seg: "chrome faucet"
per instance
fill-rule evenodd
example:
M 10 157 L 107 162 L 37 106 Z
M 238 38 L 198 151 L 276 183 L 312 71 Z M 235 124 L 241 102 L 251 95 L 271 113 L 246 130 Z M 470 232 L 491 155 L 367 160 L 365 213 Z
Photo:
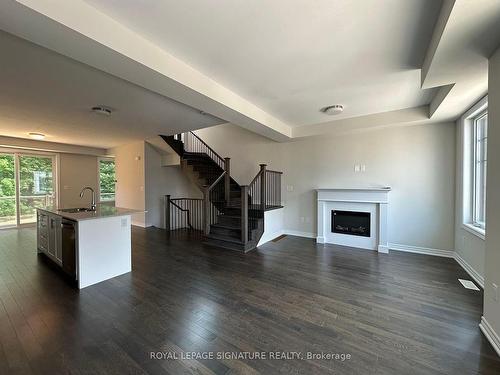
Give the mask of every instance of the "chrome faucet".
M 91 210 L 94 211 L 96 210 L 96 199 L 95 192 L 93 188 L 87 186 L 82 189 L 80 193 L 80 197 L 81 199 L 84 195 L 85 190 L 90 190 L 92 194 Z

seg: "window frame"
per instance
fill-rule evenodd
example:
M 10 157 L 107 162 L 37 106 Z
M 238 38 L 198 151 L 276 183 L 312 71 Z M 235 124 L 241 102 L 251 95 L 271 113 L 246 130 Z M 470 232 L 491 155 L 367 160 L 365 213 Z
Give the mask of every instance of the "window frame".
M 116 198 L 116 162 L 114 157 L 98 157 L 97 160 L 97 190 L 97 199 L 98 203 L 104 203 L 102 204 L 111 203 L 115 204 Z M 115 198 L 112 200 L 101 200 L 101 188 L 100 169 L 100 165 L 101 161 L 111 161 L 115 162 Z
M 462 229 L 478 237 L 485 241 L 486 227 L 486 222 L 483 227 L 475 225 L 473 219 L 474 216 L 475 198 L 474 194 L 476 181 L 475 156 L 476 149 L 475 138 L 475 119 L 479 119 L 484 113 L 488 111 L 488 96 L 486 95 L 461 116 L 458 122 L 458 134 L 460 141 L 461 152 L 459 157 L 460 173 L 457 177 L 459 196 L 462 204 L 458 207 Z
M 472 185 L 471 189 L 472 193 L 472 201 L 471 224 L 475 227 L 485 230 L 485 225 L 486 217 L 483 222 L 478 219 L 480 209 L 478 206 L 478 189 L 485 189 L 487 180 L 487 174 L 486 170 L 487 160 L 487 153 L 484 157 L 484 160 L 478 160 L 483 157 L 482 152 L 480 149 L 480 143 L 483 142 L 483 147 L 487 148 L 488 117 L 488 109 L 487 107 L 472 118 L 471 117 L 473 132 L 472 140 L 473 144 L 473 156 L 472 160 L 473 164 L 472 173 Z M 482 140 L 478 139 L 478 122 L 486 116 L 486 135 Z M 485 162 L 483 182 L 479 187 L 478 176 L 478 166 L 480 162 Z M 486 209 L 486 200 L 484 203 L 484 212 Z M 483 194 L 486 194 L 485 190 Z

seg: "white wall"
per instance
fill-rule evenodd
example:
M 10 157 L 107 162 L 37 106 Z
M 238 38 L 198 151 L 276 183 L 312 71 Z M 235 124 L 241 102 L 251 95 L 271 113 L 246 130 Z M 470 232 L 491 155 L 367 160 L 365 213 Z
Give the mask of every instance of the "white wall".
M 85 196 L 81 199 L 79 196 L 81 189 L 86 186 L 92 187 L 97 194 L 98 176 L 98 170 L 97 157 L 88 155 L 70 154 L 62 153 L 58 155 L 59 161 L 58 168 L 59 166 L 59 206 L 67 208 L 70 207 L 85 207 L 90 205 L 91 200 L 91 196 L 89 192 L 85 192 Z
M 486 248 L 485 271 L 484 308 L 482 329 L 489 333 L 490 339 L 496 345 L 496 349 L 500 356 L 500 302 L 496 300 L 492 284 L 500 285 L 500 169 L 498 166 L 500 162 L 500 49 L 489 59 L 489 102 L 488 111 L 489 115 L 488 134 L 488 160 L 487 179 Z
M 283 191 L 285 207 L 284 214 L 285 230 L 292 233 L 314 236 L 316 232 L 316 201 L 315 188 L 366 186 L 376 185 L 391 186 L 389 214 L 389 243 L 453 251 L 454 243 L 455 139 L 455 123 L 442 123 L 406 127 L 395 127 L 339 136 L 317 137 L 286 143 L 276 143 L 232 125 L 226 124 L 197 131 L 200 136 L 222 156 L 231 156 L 232 173 L 240 183 L 248 183 L 258 170 L 259 162 L 267 162 L 270 168 L 284 171 L 283 186 L 289 185 L 294 191 Z M 366 173 L 354 173 L 354 164 L 366 164 Z
M 258 246 L 263 244 L 274 239 L 279 236 L 284 234 L 284 209 L 273 209 L 275 210 L 266 211 L 264 214 L 264 232 L 262 236 L 259 241 Z
M 162 155 L 152 146 L 146 142 L 145 145 L 145 206 L 147 211 L 146 216 L 146 226 L 153 226 L 165 228 L 164 217 L 164 205 L 163 203 L 164 195 L 170 194 L 172 198 L 201 198 L 203 193 L 188 179 L 181 169 L 180 165 L 162 167 Z
M 247 131 L 237 126 L 230 124 L 223 124 L 218 126 L 202 129 L 195 132 L 212 148 L 223 157 L 231 157 L 231 176 L 241 185 L 249 184 L 258 172 L 260 163 L 267 163 L 269 169 L 276 170 L 283 170 L 285 166 L 284 163 L 284 153 L 287 143 L 278 143 L 255 133 Z
M 115 206 L 140 210 L 146 210 L 145 197 L 145 170 L 144 165 L 145 143 L 143 141 L 121 146 L 111 150 L 111 154 L 115 155 L 116 181 Z M 146 222 L 144 213 L 132 214 L 132 224 L 145 227 Z

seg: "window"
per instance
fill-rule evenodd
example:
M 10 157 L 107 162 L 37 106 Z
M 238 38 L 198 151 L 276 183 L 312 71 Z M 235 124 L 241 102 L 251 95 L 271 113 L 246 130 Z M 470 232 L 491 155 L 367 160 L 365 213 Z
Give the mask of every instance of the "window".
M 487 109 L 473 118 L 473 139 L 474 145 L 473 156 L 473 185 L 472 189 L 473 193 L 472 216 L 472 224 L 477 227 L 484 229 L 485 227 L 486 203 L 486 181 L 487 159 L 487 136 L 488 114 Z
M 99 198 L 100 202 L 110 202 L 115 200 L 115 182 L 116 184 L 115 175 L 115 163 L 114 159 L 104 158 L 99 159 Z
M 462 199 L 462 204 L 457 207 L 459 213 L 462 217 L 462 228 L 484 240 L 485 239 L 486 219 L 487 146 L 488 122 L 488 97 L 486 96 L 473 106 L 460 118 L 458 130 L 462 148 L 461 153 L 458 155 L 461 168 L 459 172 L 460 182 L 457 187 Z

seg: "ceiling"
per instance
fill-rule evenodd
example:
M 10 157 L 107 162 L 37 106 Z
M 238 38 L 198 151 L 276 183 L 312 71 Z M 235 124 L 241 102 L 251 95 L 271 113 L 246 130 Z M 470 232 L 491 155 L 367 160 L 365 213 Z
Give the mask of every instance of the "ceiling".
M 182 131 L 219 124 L 222 120 L 202 114 L 197 110 L 90 67 L 6 33 L 0 31 L 0 51 L 10 51 L 2 55 L 0 62 L 0 134 L 27 139 L 29 132 L 40 132 L 45 134 L 48 141 L 104 148 L 109 148 L 163 134 L 172 134 Z M 115 110 L 110 117 L 94 114 L 90 109 L 97 105 L 105 105 Z
M 500 44 L 500 0 L 476 0 L 472 1 L 456 0 L 446 0 L 440 17 L 447 19 L 442 28 L 435 28 L 434 37 L 439 43 L 431 43 L 422 70 L 422 87 L 448 87 L 450 91 L 443 97 L 443 103 L 437 107 L 431 117 L 436 121 L 452 118 L 453 119 L 462 114 L 474 103 L 484 96 L 488 89 L 488 59 Z
M 365 130 L 369 128 L 452 121 L 487 92 L 487 66 L 489 56 L 500 43 L 500 0 L 217 0 L 217 8 L 210 0 L 71 0 L 17 0 L 0 3 L 0 29 L 42 47 L 37 47 L 7 34 L 1 34 L 0 49 L 10 52 L 2 56 L 0 78 L 7 89 L 0 92 L 0 134 L 22 136 L 29 131 L 45 131 L 56 141 L 106 147 L 159 134 L 197 129 L 222 122 L 230 122 L 277 141 L 333 133 Z M 111 118 L 97 117 L 87 109 L 96 104 L 104 104 L 117 109 Z M 328 116 L 320 112 L 321 107 L 342 103 L 346 109 L 342 115 Z M 200 110 L 212 115 L 203 117 Z
M 432 0 L 272 0 L 218 0 L 216 9 L 213 1 L 185 0 L 145 0 L 84 0 L 89 4 L 152 42 L 289 125 L 296 126 L 329 121 L 333 119 L 320 112 L 320 108 L 334 104 L 344 104 L 345 113 L 334 118 L 339 119 L 420 106 L 430 102 L 434 94 L 433 90 L 422 90 L 420 86 L 420 69 L 442 1 Z

